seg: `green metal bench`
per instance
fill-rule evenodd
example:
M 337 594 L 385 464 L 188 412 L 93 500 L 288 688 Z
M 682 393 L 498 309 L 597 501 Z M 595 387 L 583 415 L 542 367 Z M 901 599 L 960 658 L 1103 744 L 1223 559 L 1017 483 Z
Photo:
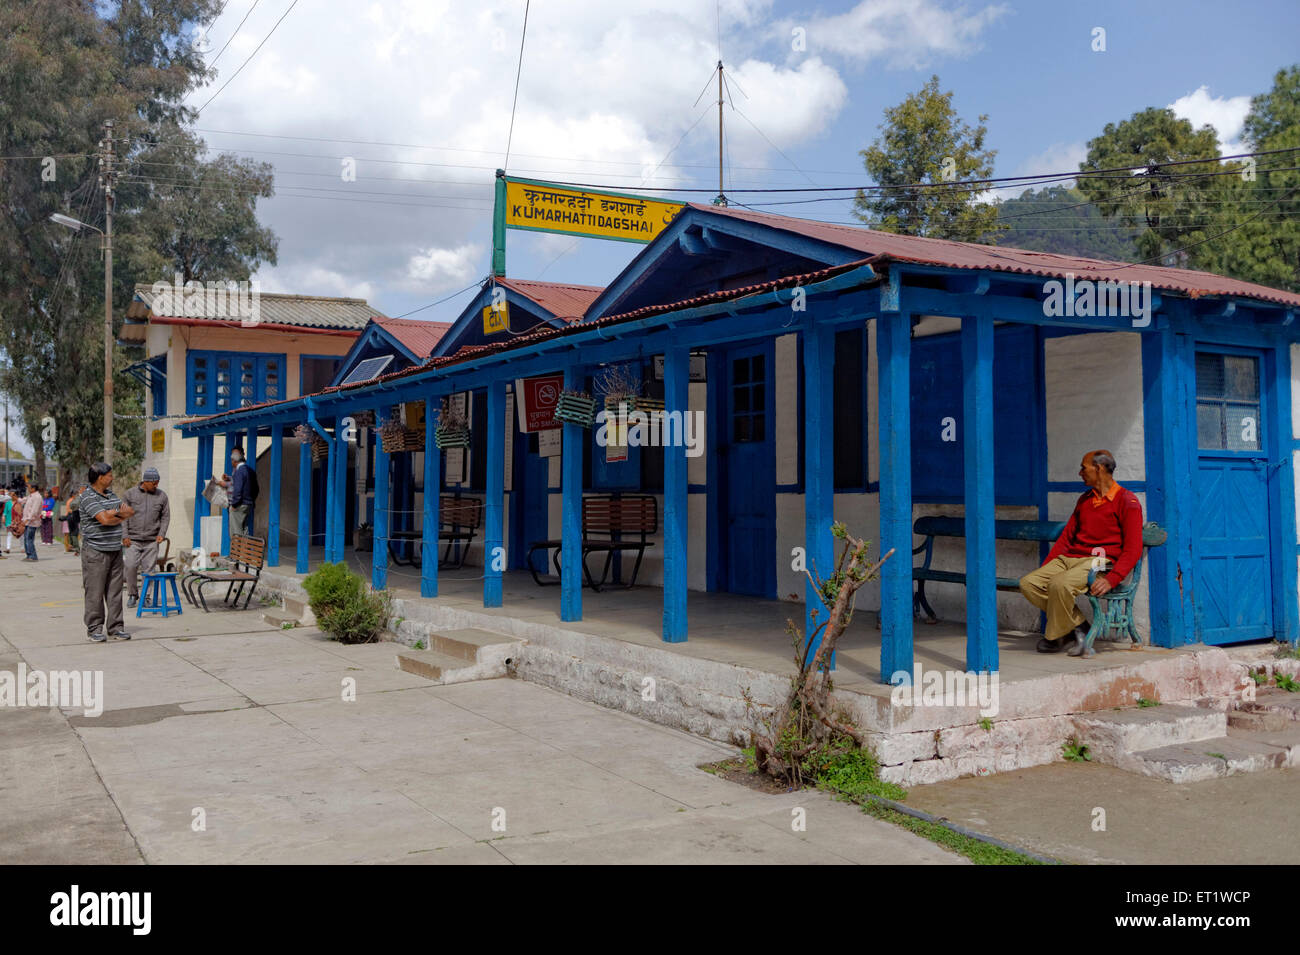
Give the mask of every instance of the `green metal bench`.
M 927 623 L 937 623 L 938 619 L 926 597 L 925 584 L 929 581 L 966 585 L 967 575 L 962 572 L 932 569 L 933 544 L 936 537 L 965 538 L 965 519 L 958 517 L 921 517 L 914 522 L 914 535 L 926 537 L 925 541 L 913 549 L 913 555 L 924 552 L 923 564 L 913 568 L 913 579 L 918 584 L 914 593 L 914 615 L 919 609 L 925 611 Z M 1109 629 L 1137 644 L 1141 642 L 1132 615 L 1132 603 L 1140 580 L 1142 558 L 1119 585 L 1101 598 L 1087 594 L 1093 613 L 1093 622 L 1086 640 L 1085 657 L 1094 655 L 1093 642 Z M 996 520 L 994 537 L 999 540 L 1038 542 L 1055 542 L 1063 530 L 1066 522 L 1019 520 Z M 1148 547 L 1164 545 L 1167 535 L 1156 523 L 1147 523 L 1143 529 L 1143 546 Z M 1019 578 L 996 577 L 996 588 L 1002 591 L 1019 591 Z M 1092 582 L 1096 574 L 1095 570 L 1089 572 L 1088 583 Z

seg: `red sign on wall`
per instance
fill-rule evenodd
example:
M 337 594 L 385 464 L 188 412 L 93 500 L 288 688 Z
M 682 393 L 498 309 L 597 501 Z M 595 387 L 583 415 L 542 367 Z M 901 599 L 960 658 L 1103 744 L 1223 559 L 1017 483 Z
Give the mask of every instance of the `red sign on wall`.
M 530 433 L 562 427 L 561 423 L 554 420 L 554 414 L 563 385 L 563 374 L 557 374 L 526 379 L 516 380 L 516 394 L 522 396 L 519 406 L 519 422 L 521 430 L 526 433 Z

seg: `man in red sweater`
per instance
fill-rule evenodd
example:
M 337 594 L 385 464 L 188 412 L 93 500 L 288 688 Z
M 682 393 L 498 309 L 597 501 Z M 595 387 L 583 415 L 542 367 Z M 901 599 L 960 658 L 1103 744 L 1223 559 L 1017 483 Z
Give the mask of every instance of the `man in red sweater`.
M 1045 634 L 1036 647 L 1041 652 L 1058 652 L 1065 648 L 1071 656 L 1081 655 L 1087 635 L 1086 619 L 1076 605 L 1076 597 L 1086 590 L 1099 598 L 1121 583 L 1141 557 L 1143 517 L 1138 497 L 1114 481 L 1115 458 L 1108 450 L 1096 450 L 1084 455 L 1079 475 L 1090 489 L 1079 498 L 1072 514 L 1041 568 L 1021 578 L 1019 588 L 1027 600 L 1047 614 Z M 1090 587 L 1087 581 L 1088 572 L 1095 567 L 1100 570 Z

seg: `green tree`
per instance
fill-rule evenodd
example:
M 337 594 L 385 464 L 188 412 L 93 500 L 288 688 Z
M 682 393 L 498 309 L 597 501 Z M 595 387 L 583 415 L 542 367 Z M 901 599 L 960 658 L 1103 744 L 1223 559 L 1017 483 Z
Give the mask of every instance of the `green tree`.
M 20 403 L 27 439 L 43 453 L 42 420 L 53 417 L 57 436 L 52 448 L 65 469 L 81 469 L 98 455 L 102 441 L 104 280 L 98 235 L 85 231 L 74 233 L 47 220 L 58 211 L 102 228 L 104 202 L 95 155 L 106 118 L 112 120 L 121 177 L 115 193 L 113 312 L 121 316 L 137 282 L 151 283 L 180 271 L 188 278 L 242 280 L 262 261 L 274 262 L 274 236 L 257 226 L 253 211 L 257 197 L 271 194 L 269 169 L 225 157 L 204 163 L 199 156 L 200 144 L 181 129 L 192 117 L 182 98 L 210 76 L 188 37 L 216 15 L 219 0 L 124 0 L 109 6 L 87 0 L 37 0 L 0 6 L 0 177 L 0 345 L 7 359 L 0 367 L 0 382 Z M 140 415 L 144 396 L 138 383 L 120 372 L 136 355 L 116 350 L 115 411 Z M 115 455 L 121 468 L 130 469 L 142 454 L 142 428 L 120 425 L 114 429 Z M 173 162 L 175 166 L 145 166 L 146 161 Z
M 858 191 L 852 212 L 860 219 L 882 230 L 905 234 L 967 241 L 992 242 L 999 230 L 996 205 L 978 200 L 980 188 L 943 183 L 990 178 L 996 151 L 985 148 L 987 115 L 980 115 L 974 128 L 962 121 L 951 104 L 953 92 L 940 92 L 938 76 L 932 76 L 919 92 L 908 96 L 902 103 L 885 111 L 886 122 L 879 127 L 883 134 L 870 147 L 860 152 L 867 172 L 881 189 L 870 192 Z M 936 184 L 915 189 L 915 183 Z
M 1277 71 L 1271 91 L 1254 97 L 1244 127 L 1244 138 L 1251 151 L 1296 150 L 1255 157 L 1254 169 L 1243 168 L 1243 175 L 1222 177 L 1223 211 L 1215 231 L 1226 233 L 1191 251 L 1196 267 L 1300 293 L 1300 172 L 1294 169 L 1300 159 L 1300 65 Z
M 999 222 L 1007 229 L 1000 238 L 1000 244 L 1024 249 L 1118 261 L 1134 261 L 1138 258 L 1135 240 L 1138 230 L 1117 220 L 1108 220 L 1078 189 L 1060 185 L 1051 185 L 1038 190 L 1029 189 L 1019 196 L 1005 200 L 998 205 Z
M 1219 154 L 1215 130 L 1207 125 L 1196 130 L 1188 120 L 1177 118 L 1169 108 L 1149 108 L 1118 124 L 1108 124 L 1100 135 L 1089 142 L 1087 157 L 1080 165 L 1081 172 L 1128 167 L 1144 167 L 1132 172 L 1079 178 L 1078 188 L 1106 216 L 1121 226 L 1138 228 L 1137 249 L 1141 260 L 1166 260 L 1169 265 L 1188 265 L 1188 255 L 1177 251 L 1205 239 L 1213 230 L 1221 184 L 1207 174 L 1221 171 L 1216 161 Z M 1199 159 L 1210 160 L 1204 164 L 1169 167 L 1166 163 Z

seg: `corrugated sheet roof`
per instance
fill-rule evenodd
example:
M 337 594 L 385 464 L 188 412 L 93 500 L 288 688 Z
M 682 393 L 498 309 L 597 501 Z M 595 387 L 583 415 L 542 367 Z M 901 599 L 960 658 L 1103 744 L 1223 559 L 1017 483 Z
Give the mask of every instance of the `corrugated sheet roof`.
M 517 279 L 497 276 L 496 282 L 530 299 L 564 322 L 578 321 L 585 315 L 588 308 L 604 289 L 600 287 Z
M 371 318 L 385 317 L 363 299 L 299 295 L 261 292 L 258 296 L 259 322 L 276 325 L 353 330 L 361 330 Z M 134 299 L 127 311 L 127 317 L 137 319 L 161 318 L 210 319 L 216 324 L 228 324 L 231 320 L 228 310 L 217 311 L 212 315 L 198 315 L 182 314 L 189 309 L 169 308 L 166 314 L 154 312 L 155 298 L 152 285 L 137 284 Z M 208 308 L 206 296 L 202 307 Z
M 1194 298 L 1210 295 L 1233 295 L 1293 306 L 1300 305 L 1300 295 L 1211 273 L 1145 264 L 1130 264 L 1043 252 L 894 234 L 857 227 L 739 209 L 692 203 L 693 208 L 802 235 L 871 255 L 884 255 L 897 261 L 964 269 L 983 269 L 1055 277 L 1072 274 L 1078 279 L 1150 282 L 1152 287 L 1180 292 Z
M 420 359 L 428 358 L 437 344 L 452 327 L 451 323 L 429 321 L 423 320 L 376 317 L 376 322 Z

